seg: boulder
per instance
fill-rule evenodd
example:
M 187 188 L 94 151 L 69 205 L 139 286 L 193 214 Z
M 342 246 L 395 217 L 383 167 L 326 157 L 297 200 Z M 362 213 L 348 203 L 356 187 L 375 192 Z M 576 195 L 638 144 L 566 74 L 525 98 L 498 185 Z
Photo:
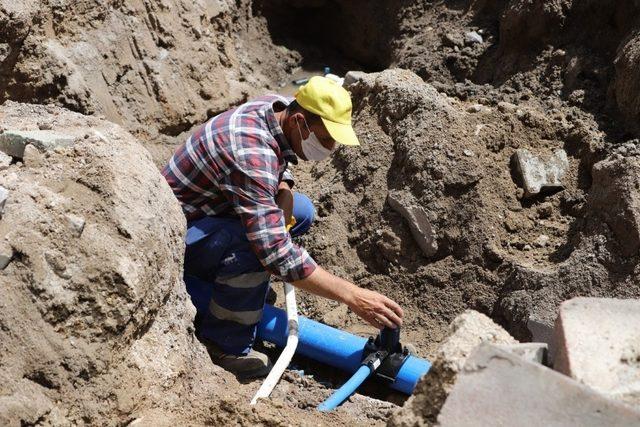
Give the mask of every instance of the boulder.
M 588 298 L 578 297 L 562 303 L 556 325 L 556 339 L 557 345 L 554 368 L 559 371 L 603 393 L 636 405 L 640 408 L 640 300 L 627 300 L 608 298 Z

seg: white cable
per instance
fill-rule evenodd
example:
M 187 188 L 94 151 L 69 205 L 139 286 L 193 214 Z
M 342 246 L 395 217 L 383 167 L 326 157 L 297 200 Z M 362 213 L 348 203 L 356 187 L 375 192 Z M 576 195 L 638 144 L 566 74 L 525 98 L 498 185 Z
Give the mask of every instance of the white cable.
M 294 288 L 291 284 L 285 282 L 284 285 L 287 316 L 289 330 L 286 344 L 280 356 L 265 380 L 251 401 L 251 405 L 256 405 L 258 398 L 268 398 L 281 377 L 284 371 L 288 366 L 296 350 L 298 343 L 298 320 L 297 307 Z

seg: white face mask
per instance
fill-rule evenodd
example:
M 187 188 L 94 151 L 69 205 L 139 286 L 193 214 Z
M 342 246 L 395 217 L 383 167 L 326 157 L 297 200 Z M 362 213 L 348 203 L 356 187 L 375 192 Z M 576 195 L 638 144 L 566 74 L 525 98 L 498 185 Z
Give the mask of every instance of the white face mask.
M 305 120 L 305 125 L 309 131 L 309 136 L 303 140 L 300 128 L 298 123 L 298 129 L 300 134 L 301 140 L 302 149 L 303 153 L 307 160 L 314 161 L 320 161 L 325 159 L 329 157 L 332 151 L 324 147 L 314 133 L 310 131 Z

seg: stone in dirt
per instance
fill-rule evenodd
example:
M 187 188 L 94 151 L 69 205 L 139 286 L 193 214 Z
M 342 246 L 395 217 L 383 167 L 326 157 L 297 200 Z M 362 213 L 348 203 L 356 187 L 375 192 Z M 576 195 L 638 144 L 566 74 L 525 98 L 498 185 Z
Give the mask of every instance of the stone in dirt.
M 344 77 L 343 86 L 346 87 L 356 83 L 362 79 L 366 74 L 365 72 L 359 71 L 348 71 L 345 75 Z
M 556 325 L 557 351 L 553 368 L 603 393 L 636 405 L 640 408 L 640 300 L 632 300 L 578 297 L 562 303 Z
M 434 232 L 430 223 L 427 215 L 423 208 L 414 205 L 409 198 L 401 193 L 389 192 L 387 200 L 392 209 L 402 216 L 407 222 L 410 228 L 413 238 L 421 249 L 425 256 L 430 257 L 436 253 L 438 248 Z
M 4 213 L 5 207 L 9 196 L 9 190 L 1 186 L 0 187 L 0 216 L 1 218 Z
M 12 161 L 12 157 L 8 155 L 2 151 L 0 151 L 0 171 L 6 169 L 11 165 Z
M 517 344 L 517 341 L 502 328 L 485 315 L 472 310 L 468 310 L 456 317 L 450 326 L 450 335 L 439 348 L 434 359 L 431 369 L 420 381 L 414 390 L 414 394 L 401 409 L 394 413 L 388 425 L 392 426 L 422 425 L 426 422 L 434 422 L 453 386 L 467 359 L 475 347 L 484 342 L 488 343 L 510 345 Z
M 51 131 L 35 130 L 28 131 L 16 130 L 7 130 L 0 134 L 0 150 L 13 157 L 23 158 L 26 145 L 31 144 L 42 151 L 51 150 L 57 147 L 72 145 L 76 138 L 72 136 Z
M 481 35 L 477 32 L 475 31 L 471 31 L 466 33 L 464 38 L 465 44 L 470 44 L 468 45 L 476 44 L 480 43 L 479 44 L 483 43 L 483 39 Z
M 458 427 L 486 425 L 523 427 L 552 425 L 557 426 L 625 426 L 638 425 L 640 421 L 640 412 L 604 396 L 573 380 L 539 364 L 530 362 L 490 344 L 484 343 L 477 347 L 467 360 L 463 369 L 458 375 L 457 381 L 437 418 L 438 424 L 443 427 Z
M 0 270 L 4 270 L 10 262 L 13 256 L 13 249 L 8 243 L 4 241 L 0 241 Z
M 76 237 L 80 237 L 84 229 L 85 225 L 85 219 L 79 216 L 71 214 L 67 214 L 67 219 L 70 226 L 73 232 L 73 233 Z
M 563 188 L 562 180 L 569 166 L 567 155 L 565 151 L 561 149 L 555 151 L 546 162 L 526 149 L 518 149 L 515 153 L 513 157 L 516 169 L 525 191 L 525 196 L 532 196 L 538 194 L 544 189 L 552 189 Z

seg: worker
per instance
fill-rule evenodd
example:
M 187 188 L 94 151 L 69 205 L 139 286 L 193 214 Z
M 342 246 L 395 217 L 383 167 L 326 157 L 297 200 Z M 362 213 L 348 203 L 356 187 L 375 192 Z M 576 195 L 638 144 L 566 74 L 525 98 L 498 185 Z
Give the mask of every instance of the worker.
M 332 80 L 317 75 L 301 87 L 293 99 L 275 95 L 264 96 L 217 115 L 198 128 L 176 151 L 162 172 L 181 205 L 187 220 L 186 248 L 184 264 L 185 282 L 198 311 L 196 318 L 196 334 L 205 345 L 213 361 L 241 379 L 264 377 L 272 367 L 268 357 L 252 348 L 270 286 L 271 275 L 314 294 L 347 304 L 350 309 L 366 321 L 379 328 L 401 326 L 403 313 L 399 305 L 382 294 L 359 287 L 322 269 L 304 249 L 293 243 L 292 237 L 306 232 L 315 218 L 311 200 L 303 194 L 291 191 L 295 181 L 287 166 L 297 164 L 299 158 L 306 161 L 320 161 L 330 156 L 339 145 L 358 146 L 359 142 L 351 124 L 352 103 L 348 92 Z

